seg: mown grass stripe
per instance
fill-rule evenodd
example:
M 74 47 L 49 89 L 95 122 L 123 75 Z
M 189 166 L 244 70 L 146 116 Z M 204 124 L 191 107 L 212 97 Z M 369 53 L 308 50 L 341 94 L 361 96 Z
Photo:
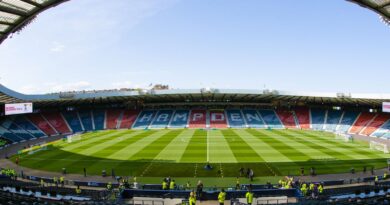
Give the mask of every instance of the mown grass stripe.
M 207 135 L 205 130 L 196 130 L 193 135 L 188 144 L 180 160 L 180 162 L 186 162 L 193 163 L 206 162 L 207 160 L 207 142 L 206 135 Z
M 208 135 L 209 151 L 209 161 L 212 163 L 236 163 L 237 161 L 228 144 L 227 140 L 220 130 L 210 130 Z
M 195 132 L 196 131 L 191 129 L 189 130 L 185 130 L 181 133 L 173 140 L 156 156 L 155 160 L 162 160 L 175 162 L 179 162 L 188 145 L 189 142 Z
M 229 146 L 233 153 L 237 161 L 242 162 L 264 162 L 264 159 L 253 150 L 238 134 L 231 130 L 223 130 L 221 131 L 227 141 Z

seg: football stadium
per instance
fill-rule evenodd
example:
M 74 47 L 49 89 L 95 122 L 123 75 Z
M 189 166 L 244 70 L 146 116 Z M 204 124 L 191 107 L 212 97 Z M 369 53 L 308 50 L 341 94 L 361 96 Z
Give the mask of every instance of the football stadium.
M 0 83 L 0 204 L 189 204 L 389 204 L 390 194 L 390 180 L 388 176 L 390 169 L 390 94 L 376 93 L 290 91 L 257 87 L 250 89 L 200 87 L 195 89 L 171 88 L 167 85 L 157 84 L 148 88 L 93 89 L 49 92 L 41 94 L 24 93 Z M 16 34 L 24 35 L 23 30 L 33 22 L 38 25 L 40 14 L 73 2 L 61 0 L 0 0 L 0 48 Z M 349 0 L 346 4 L 352 7 L 356 5 L 379 15 L 384 27 L 390 23 L 390 0 Z M 59 52 L 65 47 L 57 45 L 53 52 Z M 188 77 L 187 81 L 196 81 L 195 78 Z M 56 61 L 48 56 L 47 61 Z

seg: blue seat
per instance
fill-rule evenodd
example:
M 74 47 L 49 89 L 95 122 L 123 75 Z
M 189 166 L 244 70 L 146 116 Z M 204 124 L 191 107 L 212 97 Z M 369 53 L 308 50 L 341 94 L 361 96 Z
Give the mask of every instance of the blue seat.
M 94 110 L 93 113 L 93 119 L 95 127 L 95 130 L 101 130 L 105 129 L 104 125 L 105 121 L 105 111 L 103 110 Z
M 255 110 L 249 110 L 243 109 L 245 110 L 242 110 L 245 120 L 246 121 L 248 126 L 252 128 L 266 128 L 266 126 L 264 122 L 261 118 L 260 114 Z
M 6 129 L 11 133 L 12 133 L 20 138 L 24 140 L 29 140 L 33 138 L 36 138 L 31 134 L 27 132 L 27 131 L 20 127 L 9 119 L 7 119 L 2 122 L 1 126 Z
M 246 124 L 243 116 L 241 112 L 241 110 L 237 109 L 230 109 L 226 110 L 227 117 L 229 126 L 233 128 L 242 128 L 246 127 Z
M 77 114 L 78 113 L 73 111 L 71 112 L 64 112 L 62 113 L 64 117 L 71 129 L 72 129 L 73 133 L 82 132 L 83 130 L 81 126 L 81 123 Z
M 157 111 L 151 110 L 145 110 L 141 112 L 133 126 L 133 128 L 138 129 L 143 129 L 148 128 L 150 124 L 151 124 L 154 119 L 155 115 L 156 115 Z
M 326 130 L 335 131 L 337 126 L 339 123 L 341 118 L 342 112 L 343 111 L 337 110 L 328 110 L 327 120 L 326 121 L 325 128 Z
M 176 110 L 172 117 L 171 121 L 169 125 L 172 128 L 183 128 L 187 127 L 188 122 L 189 118 L 189 110 Z
M 311 110 L 310 108 L 311 117 L 311 121 L 312 129 L 317 130 L 322 130 L 324 126 L 325 120 L 325 110 L 321 109 L 312 108 Z
M 92 118 L 91 111 L 87 110 L 89 111 L 79 111 L 79 115 L 83 126 L 84 128 L 84 130 L 89 131 L 93 130 Z
M 153 128 L 166 128 L 168 125 L 170 121 L 173 114 L 173 110 L 159 110 L 153 120 L 150 127 Z
M 372 134 L 372 136 L 379 137 L 384 137 L 390 130 L 390 120 L 389 120 L 386 122 L 378 129 Z
M 259 110 L 259 112 L 261 115 L 268 128 L 275 128 L 277 129 L 284 128 L 280 120 L 277 116 L 274 110 L 267 110 L 263 109 L 265 110 Z
M 18 136 L 1 126 L 0 127 L 0 136 L 12 142 L 19 142 L 25 140 L 25 139 Z

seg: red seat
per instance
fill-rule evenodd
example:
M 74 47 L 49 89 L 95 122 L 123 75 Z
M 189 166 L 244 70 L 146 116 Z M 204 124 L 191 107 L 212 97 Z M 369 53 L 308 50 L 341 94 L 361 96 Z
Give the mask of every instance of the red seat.
M 189 128 L 206 128 L 206 110 L 191 110 L 189 125 Z
M 120 128 L 123 129 L 127 128 L 131 128 L 131 127 L 135 121 L 139 113 L 139 111 L 137 110 L 125 110 L 123 113 L 122 120 L 121 118 Z
M 46 119 L 52 126 L 53 127 L 57 130 L 57 132 L 62 134 L 71 133 L 71 131 L 61 114 L 58 112 L 49 112 L 45 113 L 42 113 L 43 117 L 46 118 Z
M 384 113 L 383 113 L 376 115 L 375 119 L 370 122 L 360 133 L 360 134 L 368 136 L 370 135 L 383 125 L 383 124 L 389 120 L 389 115 Z
M 292 111 L 284 110 L 276 110 L 276 112 L 284 126 L 284 127 L 289 128 L 297 128 L 296 122 L 295 121 L 294 116 Z
M 226 117 L 224 111 L 214 110 L 209 112 L 210 114 L 210 128 L 227 128 L 227 124 Z
M 54 135 L 58 133 L 49 125 L 49 123 L 41 116 L 42 115 L 38 113 L 36 114 L 32 114 L 27 116 L 28 119 L 33 123 L 42 131 L 47 135 Z
M 106 111 L 106 129 L 116 129 L 119 121 L 119 118 L 122 112 L 122 110 L 118 109 L 110 109 Z
M 310 129 L 310 120 L 309 109 L 307 108 L 298 108 L 294 110 L 297 117 L 299 124 L 300 128 L 305 129 Z
M 375 114 L 371 113 L 363 112 L 365 113 L 361 113 L 358 118 L 352 126 L 349 131 L 349 133 L 353 134 L 357 134 L 366 126 L 367 126 L 369 122 L 375 117 Z

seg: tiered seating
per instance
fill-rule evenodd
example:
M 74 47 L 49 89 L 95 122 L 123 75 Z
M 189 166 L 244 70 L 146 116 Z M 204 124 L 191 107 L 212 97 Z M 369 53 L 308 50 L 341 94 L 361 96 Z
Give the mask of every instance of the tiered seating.
M 41 115 L 41 114 L 38 113 L 36 114 L 27 115 L 27 118 L 33 123 L 41 130 L 47 135 L 49 136 L 54 135 L 58 134 L 57 133 L 50 125 Z
M 125 110 L 123 113 L 121 121 L 119 128 L 123 129 L 130 128 L 131 128 L 133 124 L 137 118 L 139 111 L 137 110 Z
M 259 112 L 262 117 L 262 118 L 268 127 L 269 128 L 283 128 L 283 126 L 276 114 L 274 110 L 259 110 Z
M 32 134 L 35 138 L 37 138 L 45 136 L 45 134 L 29 121 L 24 117 L 23 116 L 19 116 L 14 119 L 14 123 L 18 125 L 21 128 Z
M 244 117 L 242 115 L 241 110 L 237 109 L 231 110 L 226 110 L 227 117 L 229 125 L 229 127 L 236 128 L 242 128 L 246 127 L 245 120 L 244 122 Z
M 294 113 L 292 111 L 284 110 L 277 110 L 276 112 L 284 126 L 284 127 L 289 128 L 297 128 L 297 126 L 295 120 Z
M 10 120 L 8 119 L 7 119 L 3 121 L 1 125 L 2 127 L 8 130 L 19 137 L 25 140 L 29 140 L 35 137 L 33 135 L 29 133 L 25 130 L 21 128 Z
M 386 113 L 383 113 L 379 114 L 358 134 L 369 136 L 370 135 L 376 130 L 382 126 L 385 122 L 389 120 L 389 115 L 385 114 Z
M 266 128 L 266 126 L 264 122 L 259 113 L 255 110 L 242 110 L 245 120 L 247 123 L 248 127 L 255 128 Z
M 356 121 L 351 128 L 350 127 L 349 133 L 354 134 L 358 134 L 364 127 L 368 125 L 375 116 L 375 114 L 371 113 L 364 112 L 362 113 L 361 113 Z
M 343 115 L 339 125 L 336 129 L 336 132 L 347 133 L 350 128 L 355 121 L 359 114 L 358 112 L 350 111 L 345 111 Z
M 388 121 L 384 123 L 381 127 L 374 132 L 371 136 L 378 137 L 383 137 L 385 134 L 390 132 L 390 120 L 388 120 Z
M 325 126 L 325 130 L 335 131 L 340 121 L 342 115 L 342 111 L 338 110 L 328 110 L 326 122 Z
M 227 128 L 227 124 L 226 117 L 224 111 L 217 110 L 213 110 L 211 111 L 210 112 L 210 127 L 213 128 Z
M 145 110 L 141 112 L 133 126 L 133 128 L 144 129 L 149 127 L 155 116 L 157 112 L 158 111 L 150 110 Z
M 173 116 L 169 125 L 169 127 L 174 128 L 183 128 L 187 127 L 188 122 L 189 118 L 189 110 L 176 110 Z
M 12 142 L 19 142 L 24 140 L 26 140 L 18 136 L 4 128 L 0 126 L 0 136 Z
M 189 127 L 192 128 L 206 128 L 206 110 L 191 110 L 189 123 Z
M 166 128 L 168 125 L 171 119 L 173 114 L 173 110 L 159 110 L 156 115 L 153 121 L 152 122 L 150 127 L 153 128 Z
M 42 114 L 46 119 L 52 126 L 54 128 L 55 128 L 58 133 L 63 134 L 71 133 L 71 131 L 60 113 L 58 112 L 48 112 Z
M 83 126 L 84 130 L 89 131 L 93 130 L 93 123 L 92 118 L 91 111 L 88 110 L 78 111 L 80 119 Z
M 83 131 L 80 120 L 79 119 L 77 112 L 73 111 L 69 112 L 64 112 L 62 113 L 65 119 L 73 132 L 74 133 L 81 132 Z
M 310 113 L 308 108 L 298 108 L 294 110 L 297 117 L 300 128 L 305 129 L 310 129 Z
M 116 129 L 122 113 L 122 110 L 118 109 L 108 109 L 106 113 L 107 116 L 106 121 L 106 129 Z
M 93 121 L 95 126 L 95 130 L 101 130 L 105 129 L 105 111 L 103 110 L 95 110 L 91 113 L 93 113 Z
M 310 110 L 311 116 L 311 121 L 312 129 L 317 130 L 322 130 L 324 126 L 325 120 L 325 116 L 326 110 L 318 109 L 312 109 Z

